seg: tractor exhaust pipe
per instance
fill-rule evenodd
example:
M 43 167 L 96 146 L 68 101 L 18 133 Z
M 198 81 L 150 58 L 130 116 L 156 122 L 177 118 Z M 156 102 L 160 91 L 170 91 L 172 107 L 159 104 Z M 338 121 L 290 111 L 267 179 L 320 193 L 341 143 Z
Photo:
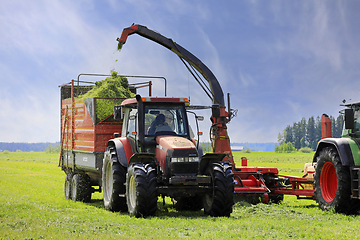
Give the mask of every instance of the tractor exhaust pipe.
M 327 138 L 332 138 L 332 124 L 330 119 L 327 114 L 323 114 L 321 120 L 321 127 L 322 135 L 322 139 Z

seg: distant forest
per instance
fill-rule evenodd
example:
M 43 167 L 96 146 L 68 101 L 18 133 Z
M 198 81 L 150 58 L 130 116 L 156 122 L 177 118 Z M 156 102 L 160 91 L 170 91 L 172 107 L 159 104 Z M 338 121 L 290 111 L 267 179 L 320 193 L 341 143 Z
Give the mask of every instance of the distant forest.
M 55 146 L 60 144 L 59 142 L 55 143 L 48 143 L 50 142 L 42 143 L 13 143 L 15 142 L 10 143 L 4 142 L 0 142 L 0 152 L 2 152 L 6 150 L 12 152 L 20 151 L 27 152 L 33 151 L 36 152 L 42 152 L 50 146 L 48 145 Z
M 316 120 L 312 115 L 306 122 L 306 118 L 302 118 L 302 120 L 298 122 L 294 122 L 293 125 L 289 125 L 284 129 L 282 133 L 279 133 L 278 138 L 279 145 L 286 143 L 291 142 L 296 149 L 299 149 L 305 147 L 309 147 L 315 150 L 317 146 L 318 141 L 320 141 L 322 136 L 321 131 L 321 117 L 317 115 Z M 342 134 L 343 122 L 343 115 L 339 115 L 336 119 L 330 115 L 330 117 L 332 124 L 332 134 L 334 138 L 340 138 Z

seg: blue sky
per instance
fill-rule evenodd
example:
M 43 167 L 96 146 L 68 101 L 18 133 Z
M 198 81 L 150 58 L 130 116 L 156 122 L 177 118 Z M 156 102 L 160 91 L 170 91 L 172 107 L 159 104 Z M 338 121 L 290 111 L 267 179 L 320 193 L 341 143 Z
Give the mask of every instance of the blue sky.
M 238 115 L 229 124 L 230 142 L 276 142 L 279 133 L 288 125 L 306 118 L 324 113 L 337 117 L 342 99 L 359 101 L 360 51 L 360 2 L 355 0 L 339 1 L 317 1 L 309 0 L 295 1 L 283 0 L 215 1 L 165 0 L 151 1 L 139 0 L 77 1 L 55 0 L 44 1 L 2 0 L 0 6 L 0 142 L 59 142 L 60 129 L 59 112 L 59 85 L 77 78 L 79 73 L 109 73 L 113 69 L 124 75 L 144 75 L 165 76 L 168 81 L 168 96 L 190 96 L 192 104 L 210 105 L 211 101 L 193 79 L 176 55 L 157 44 L 137 35 L 130 36 L 120 53 L 116 49 L 116 38 L 121 36 L 122 29 L 136 23 L 146 26 L 177 42 L 203 61 L 213 72 L 223 88 L 223 93 L 231 93 L 231 107 L 238 110 Z M 210 124 L 208 112 L 204 112 L 205 121 L 200 124 L 204 135 L 201 140 L 207 142 Z M 163 83 L 154 81 L 154 95 L 163 96 Z M 147 90 L 141 90 L 139 94 L 146 95 Z

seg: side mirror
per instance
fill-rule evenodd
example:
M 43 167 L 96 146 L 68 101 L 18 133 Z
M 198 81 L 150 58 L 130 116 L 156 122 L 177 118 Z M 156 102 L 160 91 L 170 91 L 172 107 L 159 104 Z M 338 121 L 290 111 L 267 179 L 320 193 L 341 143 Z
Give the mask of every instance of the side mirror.
M 351 109 L 345 109 L 345 129 L 354 129 L 354 113 L 353 109 L 349 108 Z
M 204 117 L 202 116 L 198 116 L 196 117 L 198 121 L 203 121 L 204 119 Z
M 117 120 L 121 120 L 123 119 L 123 115 L 122 106 L 114 106 L 114 119 Z
M 213 104 L 212 107 L 212 115 L 215 119 L 216 118 L 220 117 L 220 105 L 216 104 Z

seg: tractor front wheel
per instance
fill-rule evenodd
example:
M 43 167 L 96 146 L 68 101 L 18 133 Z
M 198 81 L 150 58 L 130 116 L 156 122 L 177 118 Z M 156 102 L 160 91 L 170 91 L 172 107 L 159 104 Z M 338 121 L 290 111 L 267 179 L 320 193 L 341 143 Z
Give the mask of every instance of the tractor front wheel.
M 317 163 L 315 172 L 314 177 L 314 181 L 316 200 L 322 210 L 329 210 L 334 209 L 335 212 L 350 214 L 359 211 L 359 200 L 355 199 L 351 199 L 351 183 L 350 172 L 349 168 L 342 165 L 341 161 L 337 152 L 334 148 L 327 147 L 322 150 L 317 158 Z
M 156 214 L 157 208 L 157 202 L 158 198 L 157 191 L 157 183 L 156 170 L 150 164 L 136 163 L 128 166 L 128 171 L 126 177 L 126 197 L 129 214 L 136 217 L 143 217 L 152 216 Z
M 222 162 L 215 162 L 210 165 L 206 173 L 211 176 L 212 187 L 212 191 L 204 195 L 203 199 L 204 213 L 211 216 L 218 217 L 225 216 L 229 217 L 232 211 L 232 207 L 234 203 L 234 180 L 233 173 L 229 164 Z

